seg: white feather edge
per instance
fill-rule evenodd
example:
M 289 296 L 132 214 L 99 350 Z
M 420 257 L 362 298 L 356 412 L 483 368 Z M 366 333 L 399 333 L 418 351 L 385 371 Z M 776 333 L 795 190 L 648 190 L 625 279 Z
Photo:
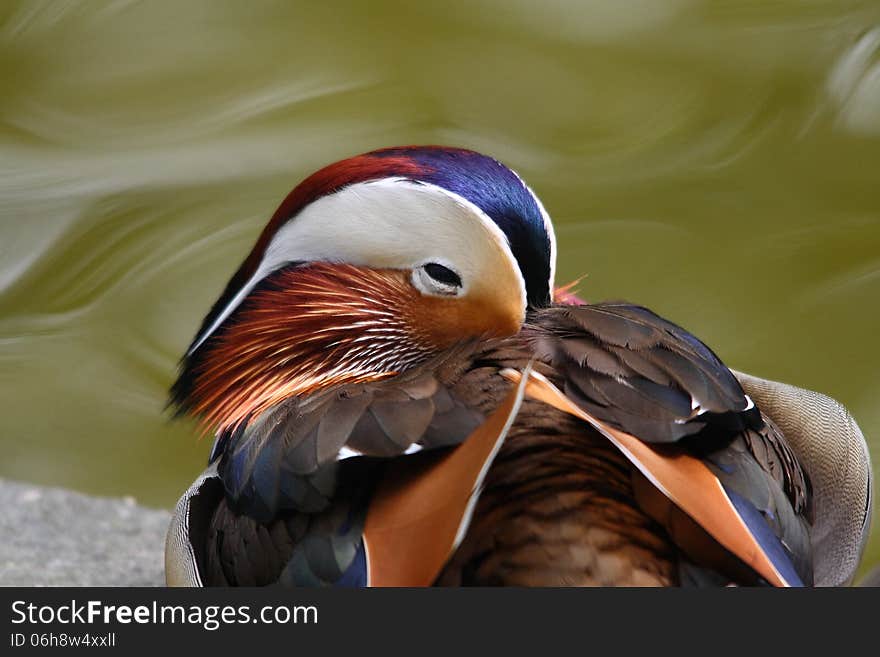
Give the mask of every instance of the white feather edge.
M 545 231 L 548 237 L 550 249 L 550 268 L 548 282 L 549 291 L 551 300 L 555 297 L 554 293 L 556 272 L 557 243 L 552 221 L 549 215 L 540 199 L 531 188 L 517 172 L 513 172 L 530 195 L 537 206 L 541 214 Z
M 516 389 L 514 403 L 502 429 L 489 455 L 485 461 L 474 483 L 473 488 L 450 551 L 450 555 L 459 547 L 464 538 L 472 520 L 474 509 L 483 489 L 484 480 L 493 462 L 505 440 L 510 429 L 519 413 L 525 394 L 527 384 L 532 372 L 532 366 L 530 362 L 520 374 L 521 377 Z
M 476 504 L 482 492 L 485 478 L 489 470 L 518 414 L 525 396 L 526 389 L 529 378 L 532 374 L 532 366 L 530 362 L 522 372 L 516 371 L 519 380 L 516 385 L 514 403 L 490 453 L 484 462 L 473 484 L 472 490 L 453 541 L 449 549 L 449 557 L 461 545 L 472 520 Z M 367 539 L 363 536 L 363 544 L 365 553 L 367 569 L 367 587 L 371 585 L 371 576 L 369 571 L 370 557 L 369 559 L 370 549 Z

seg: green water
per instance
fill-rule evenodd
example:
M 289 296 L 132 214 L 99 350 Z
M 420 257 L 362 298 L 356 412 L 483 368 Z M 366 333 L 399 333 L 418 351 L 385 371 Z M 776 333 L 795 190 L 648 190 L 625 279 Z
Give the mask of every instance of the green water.
M 646 304 L 702 336 L 731 366 L 829 393 L 849 407 L 880 455 L 880 3 L 811 0 L 710 2 L 698 0 L 542 2 L 507 0 L 462 3 L 352 2 L 329 5 L 286 2 L 6 2 L 0 9 L 0 476 L 112 495 L 131 495 L 148 505 L 169 506 L 203 467 L 209 444 L 197 441 L 191 424 L 169 422 L 162 406 L 179 357 L 214 299 L 286 192 L 313 169 L 339 158 L 381 146 L 425 142 L 467 146 L 495 155 L 519 171 L 542 197 L 558 228 L 561 281 L 587 274 L 579 289 L 588 299 L 625 298 Z M 867 563 L 880 563 L 880 531 L 875 531 Z

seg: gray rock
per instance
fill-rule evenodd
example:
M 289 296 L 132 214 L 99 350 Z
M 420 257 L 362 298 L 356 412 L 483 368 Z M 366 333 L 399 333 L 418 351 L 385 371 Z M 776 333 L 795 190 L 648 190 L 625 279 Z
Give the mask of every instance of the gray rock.
M 60 489 L 42 487 L 0 479 L 0 508 L 3 512 L 0 546 L 0 586 L 164 586 L 164 538 L 170 519 L 170 512 L 141 507 L 131 498 L 98 498 Z

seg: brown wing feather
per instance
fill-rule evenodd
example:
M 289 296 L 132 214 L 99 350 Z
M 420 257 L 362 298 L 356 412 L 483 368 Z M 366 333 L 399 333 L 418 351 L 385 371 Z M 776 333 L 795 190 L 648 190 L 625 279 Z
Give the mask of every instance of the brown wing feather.
M 757 509 L 786 548 L 802 580 L 810 582 L 812 569 L 808 527 L 810 512 L 810 488 L 808 478 L 777 428 L 764 418 L 723 363 L 704 344 L 685 331 L 641 307 L 617 303 L 570 307 L 555 307 L 534 313 L 526 333 L 538 356 L 553 366 L 550 376 L 574 405 L 613 431 L 620 431 L 647 443 L 674 443 L 679 453 L 704 462 L 727 493 L 735 493 Z
M 777 585 L 786 584 L 740 517 L 717 478 L 704 463 L 681 450 L 664 446 L 651 446 L 630 435 L 608 426 L 576 406 L 546 379 L 536 376 L 528 384 L 529 395 L 558 409 L 587 421 L 613 443 L 640 471 L 660 491 L 719 543 L 770 582 Z
M 280 403 L 251 421 L 222 434 L 214 451 L 221 456 L 218 469 L 231 503 L 239 511 L 245 511 L 264 522 L 281 509 L 294 509 L 313 512 L 322 509 L 333 492 L 333 481 L 320 473 L 332 470 L 332 463 L 343 446 L 367 456 L 392 457 L 404 454 L 412 444 L 432 448 L 459 444 L 484 421 L 485 414 L 464 404 L 459 396 L 453 397 L 435 374 L 435 369 L 424 367 L 381 384 L 354 384 L 336 388 L 305 398 L 295 397 Z M 443 369 L 443 362 L 431 364 Z
M 684 330 L 641 307 L 618 303 L 578 306 L 557 306 L 533 312 L 524 333 L 531 340 L 538 358 L 551 364 L 556 376 L 555 381 L 567 395 L 599 419 L 649 442 L 674 442 L 686 437 L 699 435 L 708 426 L 729 426 L 731 433 L 761 421 L 735 377 L 708 348 Z
M 436 582 L 444 586 L 474 585 L 539 586 L 675 586 L 680 553 L 663 528 L 641 508 L 632 491 L 632 467 L 610 443 L 581 422 L 542 403 L 526 399 L 519 417 L 489 472 L 467 536 Z
M 802 514 L 809 522 L 813 521 L 812 490 L 809 478 L 777 425 L 767 416 L 763 414 L 764 426 L 759 429 L 744 432 L 743 439 L 749 452 L 761 466 L 783 489 L 797 514 Z

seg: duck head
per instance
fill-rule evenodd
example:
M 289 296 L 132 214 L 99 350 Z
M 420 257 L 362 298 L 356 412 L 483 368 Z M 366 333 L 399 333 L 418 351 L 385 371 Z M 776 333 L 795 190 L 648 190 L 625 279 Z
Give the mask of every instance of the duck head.
M 492 158 L 463 149 L 412 146 L 375 151 L 331 164 L 307 178 L 286 197 L 207 316 L 182 361 L 179 378 L 172 388 L 172 400 L 182 412 L 200 416 L 206 430 L 220 432 L 231 430 L 287 398 L 307 395 L 332 386 L 380 380 L 400 374 L 461 342 L 514 335 L 520 330 L 527 308 L 550 304 L 554 280 L 555 242 L 551 221 L 538 199 L 517 174 Z

